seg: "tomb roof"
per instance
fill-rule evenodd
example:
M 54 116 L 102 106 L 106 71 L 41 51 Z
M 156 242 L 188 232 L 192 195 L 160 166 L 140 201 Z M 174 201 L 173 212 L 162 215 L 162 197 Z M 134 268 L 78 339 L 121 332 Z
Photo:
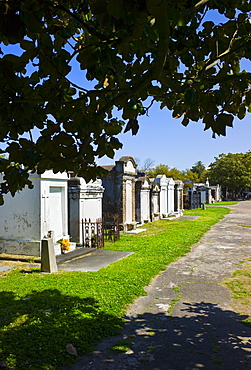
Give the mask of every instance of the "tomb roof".
M 110 172 L 111 171 L 113 170 L 115 166 L 113 165 L 102 165 L 101 167 Z
M 129 161 L 133 162 L 134 166 L 136 167 L 137 165 L 133 157 L 131 156 L 122 156 L 119 160 L 119 161 L 127 163 Z

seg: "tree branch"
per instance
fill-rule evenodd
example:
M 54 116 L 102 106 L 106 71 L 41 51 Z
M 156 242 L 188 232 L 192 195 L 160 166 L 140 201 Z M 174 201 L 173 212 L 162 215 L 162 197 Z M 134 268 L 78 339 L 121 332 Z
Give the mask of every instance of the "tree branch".
M 56 1 L 52 3 L 47 1 L 44 1 L 44 5 L 45 4 L 55 9 L 55 8 L 61 10 L 75 19 L 79 22 L 85 31 L 95 36 L 104 41 L 108 40 L 107 39 L 107 37 L 101 33 L 97 31 L 92 27 L 83 21 L 82 18 L 73 12 L 72 12 Z
M 198 8 L 207 4 L 210 0 L 202 0 L 200 1 L 192 7 L 188 9 L 181 13 L 184 15 L 188 15 L 192 13 L 193 13 L 198 10 Z
M 231 47 L 237 34 L 238 30 L 238 28 L 234 33 L 229 43 L 229 45 L 227 49 L 215 58 L 214 59 L 208 66 L 206 63 L 202 70 L 203 72 L 206 71 L 216 65 L 222 57 L 227 55 L 235 51 L 231 51 Z

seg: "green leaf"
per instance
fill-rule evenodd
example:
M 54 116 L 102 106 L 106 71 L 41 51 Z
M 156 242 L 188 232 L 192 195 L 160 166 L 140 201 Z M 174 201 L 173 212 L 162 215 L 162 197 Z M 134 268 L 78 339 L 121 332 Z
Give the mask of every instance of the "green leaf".
M 185 114 L 184 117 L 182 121 L 181 122 L 182 125 L 186 127 L 189 123 L 189 120 L 187 116 Z
M 27 50 L 32 50 L 30 49 L 34 48 L 34 43 L 31 41 L 26 40 L 22 39 L 24 40 L 20 40 L 20 45 L 22 49 Z
M 194 61 L 193 54 L 192 56 L 191 52 L 186 51 L 184 52 L 180 55 L 180 58 L 182 62 L 185 66 L 190 67 L 193 65 Z
M 185 94 L 185 100 L 186 104 L 191 105 L 193 105 L 197 103 L 199 99 L 198 94 L 196 90 L 191 88 L 191 89 L 188 90 Z
M 238 117 L 239 119 L 243 119 L 246 115 L 246 108 L 243 104 L 239 106 L 238 113 Z
M 112 16 L 116 19 L 120 19 L 123 13 L 123 9 L 124 1 L 122 0 L 116 1 L 118 0 L 108 0 L 107 9 L 108 14 Z

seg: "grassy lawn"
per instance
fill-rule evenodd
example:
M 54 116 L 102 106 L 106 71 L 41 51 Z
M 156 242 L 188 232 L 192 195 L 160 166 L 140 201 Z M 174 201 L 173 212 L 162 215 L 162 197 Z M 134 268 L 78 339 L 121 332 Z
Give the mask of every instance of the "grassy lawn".
M 234 205 L 238 203 L 238 201 L 223 201 L 221 202 L 214 203 L 208 204 L 205 205 L 208 206 L 222 206 L 220 207 L 225 206 Z
M 192 245 L 199 241 L 203 234 L 207 231 L 225 215 L 230 212 L 228 208 L 216 207 L 209 207 L 205 210 L 198 209 L 184 212 L 188 215 L 199 215 L 200 217 L 193 221 L 161 220 L 145 225 L 146 231 L 139 234 L 123 234 L 120 240 L 115 243 L 106 243 L 105 249 L 135 252 L 128 257 L 96 272 L 61 272 L 53 274 L 40 273 L 39 269 L 17 268 L 10 272 L 0 273 L 0 314 L 1 334 L 0 361 L 4 361 L 11 369 L 57 369 L 78 359 L 79 358 L 67 353 L 66 346 L 70 343 L 77 349 L 78 357 L 86 354 L 92 350 L 94 346 L 104 338 L 119 333 L 123 324 L 123 316 L 127 307 L 137 297 L 145 294 L 143 287 L 148 285 L 152 278 L 158 274 L 179 257 L 189 252 Z
M 233 300 L 233 306 L 236 312 L 247 317 L 242 320 L 242 322 L 251 328 L 251 263 L 249 263 L 240 270 L 234 272 L 231 277 L 224 279 L 224 285 L 231 291 L 231 295 Z

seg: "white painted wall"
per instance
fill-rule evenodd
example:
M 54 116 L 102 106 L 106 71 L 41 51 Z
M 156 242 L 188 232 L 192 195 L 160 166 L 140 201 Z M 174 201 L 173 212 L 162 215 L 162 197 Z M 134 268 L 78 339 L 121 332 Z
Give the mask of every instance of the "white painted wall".
M 136 170 L 132 161 L 130 160 L 129 159 L 127 163 L 125 163 L 125 167 L 124 168 L 125 172 L 129 173 L 136 174 Z
M 43 175 L 33 174 L 29 175 L 34 187 L 33 189 L 26 188 L 22 191 L 13 197 L 9 194 L 4 197 L 5 203 L 0 208 L 0 252 L 13 254 L 40 255 L 40 243 L 42 238 L 51 230 L 55 232 L 55 241 L 68 235 L 67 216 L 67 182 L 68 178 L 66 173 L 62 173 L 55 174 L 51 171 L 46 171 Z M 61 252 L 59 247 L 58 253 Z
M 102 217 L 102 201 L 104 189 L 102 186 L 102 182 L 99 178 L 95 181 L 92 181 L 88 183 L 82 178 L 78 178 L 79 182 L 79 186 L 71 186 L 71 182 L 69 180 L 69 223 L 70 235 L 73 241 L 81 243 L 83 242 L 82 238 L 81 225 L 82 220 L 89 219 L 94 222 L 98 219 Z
M 166 217 L 168 214 L 168 181 L 166 177 L 166 175 L 158 175 L 155 180 L 160 184 L 160 216 L 162 217 Z
M 142 189 L 141 192 L 141 223 L 145 222 L 149 222 L 150 220 L 150 189 Z
M 168 183 L 167 190 L 167 213 L 170 214 L 174 213 L 174 191 L 175 181 L 171 178 L 167 178 Z
M 128 179 L 127 178 L 125 186 L 126 188 L 126 204 L 124 205 L 126 208 L 126 223 L 131 223 L 136 220 L 133 220 L 133 212 L 132 208 L 133 204 L 132 195 L 132 180 Z

